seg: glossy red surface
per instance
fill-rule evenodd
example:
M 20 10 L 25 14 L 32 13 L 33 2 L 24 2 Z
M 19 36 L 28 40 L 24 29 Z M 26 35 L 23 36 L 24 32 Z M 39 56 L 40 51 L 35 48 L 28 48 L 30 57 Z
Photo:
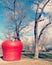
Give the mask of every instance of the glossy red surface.
M 21 53 L 23 46 L 22 42 L 17 40 L 11 41 L 13 40 L 7 40 L 3 42 L 2 45 L 3 55 L 3 59 L 6 60 L 10 61 L 15 60 L 20 60 L 21 58 Z

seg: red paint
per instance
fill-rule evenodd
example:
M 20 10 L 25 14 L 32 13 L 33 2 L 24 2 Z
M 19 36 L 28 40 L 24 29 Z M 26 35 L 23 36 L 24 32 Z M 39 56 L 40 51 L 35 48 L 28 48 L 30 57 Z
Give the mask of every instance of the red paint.
M 13 40 L 7 40 L 3 42 L 2 45 L 3 55 L 3 59 L 6 60 L 10 61 L 13 60 L 20 60 L 21 58 L 21 53 L 23 46 L 22 42 L 17 40 L 11 41 Z

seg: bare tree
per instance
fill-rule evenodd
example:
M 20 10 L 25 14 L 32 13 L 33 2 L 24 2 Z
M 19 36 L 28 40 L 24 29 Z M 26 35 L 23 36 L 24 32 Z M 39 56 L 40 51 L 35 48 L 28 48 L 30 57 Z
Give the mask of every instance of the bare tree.
M 34 58 L 38 58 L 39 54 L 39 48 L 38 50 L 39 46 L 39 42 L 40 38 L 43 33 L 43 32 L 51 23 L 51 19 L 41 30 L 39 36 L 38 35 L 38 22 L 42 21 L 43 20 L 45 19 L 41 19 L 41 17 L 43 13 L 45 7 L 48 3 L 50 0 L 46 0 L 46 3 L 45 1 L 42 7 L 40 7 L 41 1 L 39 0 L 37 0 L 37 2 L 34 0 L 30 0 L 30 3 L 31 1 L 34 5 L 38 5 L 37 6 L 36 10 L 35 13 L 36 11 L 35 18 L 34 30 L 35 40 L 35 54 Z M 51 18 L 51 17 L 52 16 L 48 17 Z M 40 9 L 40 13 L 39 11 Z M 42 2 L 43 2 L 43 1 L 42 0 Z
M 15 39 L 21 40 L 20 39 L 20 33 L 25 27 L 29 25 L 28 23 L 24 23 L 23 21 L 25 17 L 28 17 L 27 14 L 28 16 L 27 11 L 31 9 L 29 8 L 27 8 L 24 3 L 25 2 L 19 2 L 16 0 L 12 0 L 14 1 L 10 0 L 12 1 L 6 0 L 8 1 L 4 0 L 1 2 L 3 6 L 4 6 L 7 11 L 6 12 L 6 13 L 8 17 L 8 21 L 7 19 L 9 26 L 8 27 L 10 32 L 11 29 L 11 32 L 6 33 L 9 35 L 9 39 L 12 33 L 14 34 L 11 36 Z M 3 2 L 4 3 L 2 3 L 2 2 Z M 14 32 L 15 33 L 13 33 L 13 32 Z M 10 35 L 10 33 L 11 33 L 11 34 Z

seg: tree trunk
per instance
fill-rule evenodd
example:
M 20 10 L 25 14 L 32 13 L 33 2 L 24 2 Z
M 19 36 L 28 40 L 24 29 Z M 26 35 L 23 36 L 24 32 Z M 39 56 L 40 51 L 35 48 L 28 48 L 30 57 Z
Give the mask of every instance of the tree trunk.
M 35 45 L 35 54 L 34 58 L 38 59 L 39 55 L 39 42 L 37 38 Z
M 36 19 L 34 29 L 35 41 L 35 54 L 34 58 L 38 58 L 39 52 L 38 46 L 39 46 L 38 34 L 38 30 L 37 32 L 38 28 L 38 23 Z
M 20 42 L 20 37 L 18 32 L 17 34 L 17 38 Z
M 16 15 L 15 8 L 16 0 L 14 0 L 14 20 L 16 28 L 15 31 L 16 31 L 16 35 L 15 39 L 19 40 L 20 42 L 19 30 L 19 29 L 16 19 Z
M 15 39 L 19 40 L 20 41 L 19 31 L 18 33 L 17 31 Z

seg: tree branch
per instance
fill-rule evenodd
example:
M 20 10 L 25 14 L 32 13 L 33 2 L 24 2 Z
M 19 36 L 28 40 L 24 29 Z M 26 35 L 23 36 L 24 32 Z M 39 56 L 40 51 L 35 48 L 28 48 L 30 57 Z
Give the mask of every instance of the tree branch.
M 44 19 L 40 19 L 38 22 L 44 21 Z
M 32 29 L 32 28 L 26 31 L 27 32 L 23 32 L 19 35 L 25 34 L 31 31 Z M 25 30 L 24 29 L 24 31 L 25 31 Z
M 5 1 L 7 0 L 3 0 L 8 4 L 6 5 L 11 6 L 11 2 L 10 4 L 9 0 Z
M 40 32 L 38 39 L 39 40 L 41 36 L 42 35 L 44 30 L 52 23 L 50 22 L 48 23 L 44 26 Z
M 41 0 L 38 0 L 37 9 L 36 10 L 35 19 L 35 23 L 37 20 L 37 16 L 39 7 L 40 1 Z
M 9 10 L 14 12 L 12 8 L 5 6 L 4 7 Z
M 5 0 L 4 0 L 8 5 L 7 6 L 2 2 L 0 2 L 1 5 L 7 9 L 13 11 L 13 9 L 8 6 L 9 4 L 9 2 Z
M 21 28 L 19 31 L 21 31 L 26 27 L 30 25 L 28 24 L 27 24 L 22 27 Z
M 21 19 L 18 26 L 20 29 L 20 26 L 22 22 L 22 21 Z M 25 17 L 24 15 L 23 20 Z
M 48 0 L 41 9 L 41 12 L 38 17 L 37 20 L 40 19 L 41 16 L 45 7 L 48 3 L 50 0 Z

